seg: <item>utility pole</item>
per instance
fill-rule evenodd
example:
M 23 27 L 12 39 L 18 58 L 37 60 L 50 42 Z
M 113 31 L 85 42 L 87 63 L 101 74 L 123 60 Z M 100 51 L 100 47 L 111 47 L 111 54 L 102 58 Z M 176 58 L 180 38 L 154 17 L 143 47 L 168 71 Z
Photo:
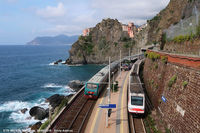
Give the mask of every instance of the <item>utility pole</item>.
M 108 85 L 109 88 L 108 93 L 109 91 L 108 96 L 108 104 L 110 104 L 110 91 L 111 85 L 110 87 L 111 81 L 111 70 L 110 66 L 111 68 L 110 63 L 110 56 L 109 58 L 109 87 Z
M 121 77 L 121 49 L 120 51 L 120 79 Z
M 111 68 L 110 63 L 110 56 L 109 59 L 109 83 L 107 91 L 108 89 L 108 104 L 110 104 L 110 87 L 111 79 L 110 81 L 111 77 L 110 74 L 111 76 L 111 70 L 110 66 Z M 106 127 L 108 127 L 108 108 L 106 111 Z

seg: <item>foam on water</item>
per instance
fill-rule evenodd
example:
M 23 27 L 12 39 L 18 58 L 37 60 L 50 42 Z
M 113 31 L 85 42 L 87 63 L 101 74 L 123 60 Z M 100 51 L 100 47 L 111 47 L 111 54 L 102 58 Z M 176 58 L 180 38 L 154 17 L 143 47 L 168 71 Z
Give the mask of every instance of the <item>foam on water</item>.
M 28 108 L 26 107 L 30 108 L 33 104 L 28 102 L 16 101 L 10 101 L 6 102 L 0 105 L 0 112 L 5 112 L 3 111 L 8 112 L 13 111 L 17 111 L 24 108 Z
M 58 85 L 54 83 L 48 83 L 43 86 L 41 87 L 46 88 L 61 88 L 62 86 L 63 85 Z
M 30 109 L 35 106 L 39 106 L 45 109 L 47 109 L 49 105 L 49 103 L 46 103 L 44 97 L 43 99 L 39 99 L 35 101 L 30 102 L 16 101 L 12 101 L 6 102 L 1 105 L 0 106 L 0 112 L 12 112 L 9 117 L 9 119 L 10 119 L 17 123 L 23 124 L 27 126 L 32 125 L 30 124 L 34 124 L 40 120 L 35 120 L 33 116 L 32 118 L 29 113 Z M 24 114 L 20 111 L 25 108 L 26 108 L 27 108 L 27 110 Z
M 75 91 L 68 86 L 66 85 L 60 85 L 53 83 L 48 83 L 44 85 L 41 87 L 46 88 L 53 88 L 57 89 L 56 92 L 49 93 L 52 95 L 54 94 L 58 94 L 65 95 L 66 96 L 71 94 L 75 94 Z

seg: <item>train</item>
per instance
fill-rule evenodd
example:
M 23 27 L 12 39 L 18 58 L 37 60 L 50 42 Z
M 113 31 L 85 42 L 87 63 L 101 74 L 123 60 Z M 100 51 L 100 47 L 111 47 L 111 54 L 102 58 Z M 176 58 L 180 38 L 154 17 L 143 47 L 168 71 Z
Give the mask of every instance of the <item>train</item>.
M 106 66 L 93 76 L 89 81 L 85 83 L 84 96 L 88 99 L 97 99 L 100 94 L 102 91 L 102 90 L 106 85 L 108 81 L 109 73 L 109 65 Z M 119 67 L 120 62 L 118 61 L 114 61 L 116 62 L 111 63 L 110 67 L 111 73 L 114 72 L 116 72 Z
M 128 112 L 132 114 L 133 115 L 137 116 L 144 115 L 145 111 L 145 95 L 139 76 L 139 66 L 142 60 L 138 59 L 134 64 L 131 70 L 130 71 L 129 81 L 128 88 Z

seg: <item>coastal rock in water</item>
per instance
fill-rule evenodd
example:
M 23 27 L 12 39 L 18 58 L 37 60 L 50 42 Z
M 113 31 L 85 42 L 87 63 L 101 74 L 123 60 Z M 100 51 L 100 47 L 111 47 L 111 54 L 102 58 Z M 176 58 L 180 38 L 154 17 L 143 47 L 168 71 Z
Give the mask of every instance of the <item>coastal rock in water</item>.
M 55 109 L 55 107 L 59 106 L 59 105 L 64 98 L 64 96 L 57 94 L 54 95 L 46 99 L 48 100 L 45 101 L 49 102 L 53 109 Z
M 38 106 L 34 106 L 34 107 L 30 109 L 29 114 L 36 119 L 41 120 L 46 119 L 44 118 L 48 117 L 48 114 L 44 108 Z
M 55 64 L 57 64 L 63 61 L 60 59 L 57 61 L 53 63 Z
M 73 80 L 69 82 L 68 85 L 68 86 L 76 91 L 77 91 L 83 87 L 84 85 L 84 83 L 78 80 Z
M 40 127 L 42 124 L 41 122 L 38 122 L 34 124 L 35 125 L 30 126 L 31 130 L 33 130 L 37 131 Z
M 20 109 L 21 113 L 25 114 L 28 109 L 26 108 L 25 108 L 21 110 Z

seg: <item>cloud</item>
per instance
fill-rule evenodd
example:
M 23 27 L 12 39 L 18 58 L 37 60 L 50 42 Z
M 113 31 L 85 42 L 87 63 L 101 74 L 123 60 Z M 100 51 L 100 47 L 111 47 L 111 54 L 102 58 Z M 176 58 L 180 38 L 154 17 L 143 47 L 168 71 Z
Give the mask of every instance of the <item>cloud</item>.
M 36 10 L 36 14 L 44 18 L 52 18 L 61 17 L 65 15 L 66 14 L 66 10 L 63 3 L 61 1 L 56 7 L 50 6 L 48 6 L 43 9 L 38 9 Z
M 123 23 L 127 23 L 131 21 L 138 25 L 145 24 L 147 19 L 150 19 L 156 15 L 160 10 L 164 9 L 169 2 L 171 0 L 86 0 L 85 2 L 79 3 L 71 1 L 63 1 L 58 2 L 56 6 L 47 6 L 44 8 L 40 9 L 36 9 L 36 14 L 42 18 L 44 22 L 48 22 L 51 26 L 50 28 L 44 29 L 41 31 L 42 33 L 53 34 L 79 34 L 83 31 L 82 30 L 88 27 L 93 27 L 104 18 L 112 18 L 117 19 L 121 22 Z
M 139 25 L 146 22 L 146 20 L 151 18 L 157 14 L 160 10 L 166 7 L 166 6 L 169 2 L 169 0 L 138 0 L 108 0 L 92 0 L 91 8 L 95 9 L 99 12 L 100 12 L 102 17 L 107 17 L 116 18 L 125 23 L 129 22 L 127 21 L 132 21 Z

